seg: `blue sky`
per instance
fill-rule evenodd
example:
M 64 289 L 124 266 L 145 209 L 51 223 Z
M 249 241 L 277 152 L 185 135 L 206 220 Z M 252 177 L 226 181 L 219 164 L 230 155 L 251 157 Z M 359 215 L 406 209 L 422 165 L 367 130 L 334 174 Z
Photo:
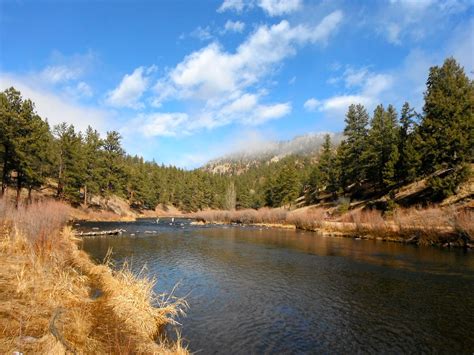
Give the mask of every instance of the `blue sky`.
M 36 103 L 38 113 L 54 124 L 65 121 L 82 130 L 91 125 L 103 134 L 108 130 L 117 130 L 122 134 L 124 146 L 129 153 L 142 155 L 149 160 L 191 168 L 199 166 L 208 160 L 236 150 L 260 147 L 271 140 L 284 139 L 311 132 L 335 132 L 343 129 L 345 112 L 349 103 L 364 103 L 370 111 L 379 103 L 401 106 L 407 100 L 420 111 L 428 68 L 441 63 L 448 56 L 455 56 L 472 78 L 474 70 L 474 2 L 465 0 L 427 0 L 327 1 L 292 0 L 148 1 L 12 1 L 0 0 L 0 90 L 13 86 Z

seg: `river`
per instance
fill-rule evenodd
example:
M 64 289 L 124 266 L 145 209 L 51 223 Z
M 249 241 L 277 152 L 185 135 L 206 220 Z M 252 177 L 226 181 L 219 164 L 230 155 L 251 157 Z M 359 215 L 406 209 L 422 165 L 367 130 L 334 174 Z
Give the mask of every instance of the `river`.
M 124 228 L 123 236 L 84 238 L 80 245 L 96 260 L 102 260 L 110 247 L 113 251 L 113 260 L 118 268 L 126 259 L 137 273 L 146 263 L 148 275 L 157 276 L 156 293 L 169 292 L 178 284 L 174 295 L 186 297 L 190 307 L 186 317 L 179 318 L 181 334 L 191 351 L 204 354 L 307 353 L 474 353 L 474 252 L 458 250 L 443 250 L 432 247 L 417 247 L 385 242 L 326 237 L 310 232 L 235 226 L 191 226 L 189 220 L 177 219 L 172 223 L 170 219 L 160 219 L 159 224 L 154 220 L 140 220 L 136 222 L 84 222 L 74 226 L 80 230 Z

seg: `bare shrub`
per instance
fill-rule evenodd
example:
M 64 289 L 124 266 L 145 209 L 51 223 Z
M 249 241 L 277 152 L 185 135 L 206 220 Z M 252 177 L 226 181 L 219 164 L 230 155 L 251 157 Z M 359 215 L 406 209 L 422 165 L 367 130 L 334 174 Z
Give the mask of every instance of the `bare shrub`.
M 210 223 L 227 223 L 250 224 L 283 224 L 287 223 L 287 218 L 288 212 L 281 209 L 262 208 L 258 210 L 249 209 L 233 211 L 201 211 L 192 214 L 192 217 Z
M 398 230 L 401 236 L 413 239 L 417 239 L 419 244 L 426 245 L 436 242 L 447 242 L 449 234 L 454 234 L 452 226 L 454 218 L 454 211 L 449 209 L 443 209 L 430 207 L 428 208 L 420 209 L 414 208 L 402 209 L 395 211 L 393 217 L 394 223 L 398 226 Z
M 471 241 L 474 240 L 474 211 L 470 210 L 462 210 L 455 214 L 453 220 L 454 227 L 458 232 L 463 234 L 468 237 Z
M 4 198 L 0 202 L 0 222 L 8 231 L 11 237 L 15 234 L 25 238 L 36 255 L 46 255 L 50 253 L 55 249 L 61 249 L 63 240 L 62 235 L 63 229 L 69 218 L 70 207 L 62 203 L 52 200 L 42 201 L 31 204 L 21 205 L 16 208 Z
M 289 214 L 287 218 L 287 223 L 295 225 L 297 229 L 311 230 L 315 230 L 322 227 L 323 222 L 326 217 L 326 211 L 321 208 L 316 209 L 312 209 L 302 213 L 295 213 Z
M 391 233 L 392 229 L 388 222 L 384 219 L 381 212 L 377 210 L 373 209 L 369 209 L 365 210 L 359 209 L 360 210 L 355 210 L 345 214 L 340 218 L 340 222 L 350 223 L 354 224 L 357 232 L 362 233 L 369 233 L 380 236 L 384 236 Z

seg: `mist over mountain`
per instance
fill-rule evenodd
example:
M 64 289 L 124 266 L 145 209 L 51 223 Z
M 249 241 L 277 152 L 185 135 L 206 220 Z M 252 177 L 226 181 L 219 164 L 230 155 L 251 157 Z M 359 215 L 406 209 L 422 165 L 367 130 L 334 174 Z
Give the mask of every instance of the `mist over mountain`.
M 203 167 L 203 170 L 218 174 L 239 174 L 252 167 L 258 166 L 262 164 L 276 162 L 287 156 L 291 155 L 312 156 L 317 157 L 324 140 L 324 136 L 328 133 L 331 137 L 331 141 L 335 145 L 339 144 L 343 137 L 342 133 L 320 132 L 315 132 L 297 136 L 289 140 L 275 141 L 264 141 L 257 143 L 249 144 L 249 148 L 244 148 L 210 161 Z

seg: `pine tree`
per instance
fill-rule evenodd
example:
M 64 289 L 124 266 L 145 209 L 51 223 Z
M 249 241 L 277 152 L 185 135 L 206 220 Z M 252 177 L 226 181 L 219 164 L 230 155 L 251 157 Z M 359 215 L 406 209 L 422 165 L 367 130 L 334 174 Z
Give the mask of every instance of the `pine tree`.
M 81 200 L 80 190 L 84 182 L 84 156 L 82 153 L 82 138 L 80 134 L 76 133 L 73 125 L 68 125 L 64 122 L 55 126 L 53 131 L 56 138 L 55 143 L 56 158 L 57 186 L 57 196 L 68 200 L 75 204 L 79 204 Z
M 424 95 L 425 103 L 423 108 L 424 112 L 420 127 L 420 133 L 423 144 L 423 157 L 422 166 L 423 172 L 429 174 L 441 168 L 452 168 L 466 162 L 471 162 L 473 158 L 474 140 L 474 83 L 466 75 L 462 67 L 452 58 L 448 58 L 441 67 L 436 66 L 431 68 L 427 82 L 427 90 Z
M 2 92 L 0 96 L 0 125 L 3 129 L 0 129 L 0 142 L 2 157 L 2 169 L 1 196 L 3 196 L 8 186 L 11 182 L 11 173 L 14 168 L 14 162 L 16 158 L 18 143 L 19 130 L 21 118 L 20 116 L 22 103 L 21 93 L 12 87 Z
M 398 129 L 397 114 L 393 106 L 389 105 L 386 111 L 382 105 L 378 105 L 375 110 L 371 122 L 371 126 L 368 135 L 368 144 L 367 149 L 364 153 L 364 160 L 366 161 L 368 181 L 376 185 L 380 188 L 390 186 L 396 183 L 395 171 L 395 166 L 398 161 L 399 156 L 398 151 L 398 138 L 399 134 Z
M 400 156 L 396 168 L 398 180 L 406 183 L 414 181 L 416 179 L 421 159 L 420 153 L 416 148 L 419 143 L 420 138 L 419 137 L 418 128 L 415 121 L 417 115 L 407 102 L 402 106 L 400 121 L 399 148 L 398 148 Z
M 366 163 L 362 158 L 363 158 L 367 148 L 367 141 L 369 117 L 366 110 L 362 104 L 355 105 L 350 105 L 345 119 L 346 125 L 344 130 L 345 142 L 343 149 L 339 152 L 343 154 L 341 157 L 341 166 L 344 171 L 344 175 L 342 177 L 342 183 L 344 187 L 346 187 L 352 184 L 360 185 L 366 177 L 367 172 Z
M 338 190 L 338 182 L 337 159 L 335 153 L 332 146 L 330 134 L 327 134 L 324 141 L 322 154 L 318 165 L 321 175 L 321 182 L 325 187 L 325 191 L 331 193 L 335 197 Z
M 474 153 L 474 82 L 467 77 L 462 67 L 452 58 L 448 58 L 441 67 L 435 66 L 430 69 L 425 96 L 424 114 L 420 126 L 421 149 L 423 154 L 422 163 L 422 173 L 429 174 L 441 169 L 446 169 L 446 173 L 429 178 L 428 185 L 432 187 L 434 198 L 441 199 L 454 193 L 458 185 L 469 176 L 469 163 L 473 161 Z
M 33 114 L 29 123 L 29 127 L 28 142 L 23 147 L 26 159 L 24 171 L 24 183 L 28 190 L 28 201 L 32 202 L 32 190 L 39 188 L 43 185 L 50 170 L 52 164 L 53 146 L 53 140 L 48 123 L 42 120 L 40 116 Z
M 101 169 L 100 162 L 102 158 L 102 154 L 101 149 L 103 144 L 99 134 L 97 131 L 88 126 L 84 138 L 83 154 L 84 162 L 84 184 L 83 188 L 84 194 L 83 202 L 86 207 L 92 194 L 100 194 L 100 183 Z
M 321 173 L 318 165 L 314 165 L 311 171 L 307 183 L 307 184 L 305 196 L 305 200 L 307 204 L 312 204 L 317 202 L 318 200 L 319 191 L 321 188 L 322 184 L 321 177 Z
M 231 181 L 228 186 L 227 189 L 225 197 L 225 209 L 231 211 L 235 210 L 236 204 L 236 194 L 235 185 L 233 181 Z
M 385 114 L 384 121 L 385 121 L 384 125 L 385 133 L 383 137 L 384 146 L 382 153 L 383 160 L 382 173 L 382 184 L 386 187 L 391 187 L 397 183 L 396 174 L 396 165 L 399 159 L 399 153 L 398 149 L 399 141 L 399 132 L 397 112 L 393 106 L 389 105 Z
M 288 205 L 291 207 L 295 201 L 299 196 L 301 189 L 301 185 L 300 180 L 296 171 L 295 167 L 288 164 L 289 165 L 285 165 L 279 174 L 276 183 L 276 199 L 274 202 L 278 206 Z
M 106 137 L 103 142 L 104 159 L 103 160 L 103 189 L 109 194 L 113 194 L 113 193 L 124 196 L 125 182 L 126 178 L 123 163 L 124 151 L 121 145 L 121 137 L 119 133 L 115 131 L 107 132 Z

